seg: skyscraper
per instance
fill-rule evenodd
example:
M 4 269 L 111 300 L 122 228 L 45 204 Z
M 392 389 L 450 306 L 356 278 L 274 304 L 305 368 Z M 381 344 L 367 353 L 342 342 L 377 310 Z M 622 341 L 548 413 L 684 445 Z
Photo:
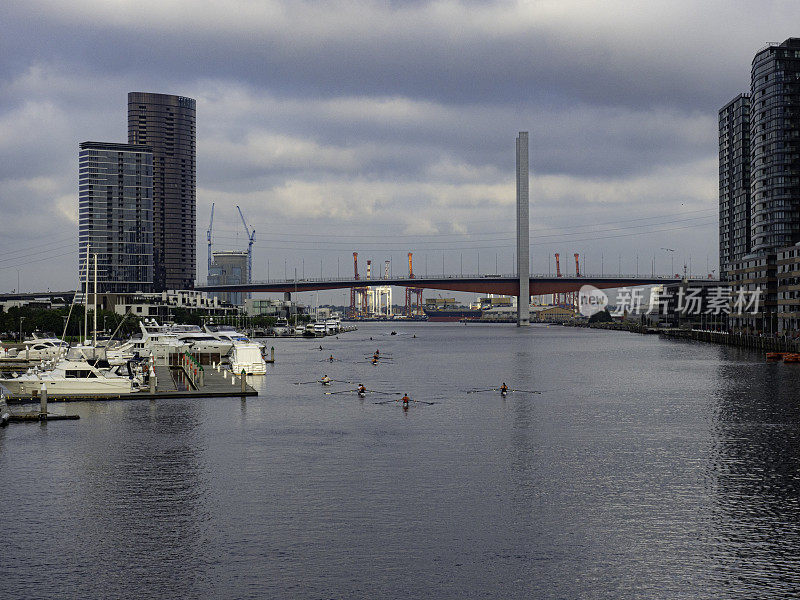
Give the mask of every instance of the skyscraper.
M 733 328 L 769 333 L 795 331 L 800 318 L 800 300 L 795 289 L 796 262 L 800 256 L 800 214 L 800 38 L 790 38 L 779 44 L 769 44 L 756 53 L 752 62 L 750 95 L 742 94 L 720 110 L 720 272 L 736 289 L 761 292 L 758 312 L 739 315 L 728 320 Z M 748 174 L 750 190 L 749 233 L 746 227 L 746 187 Z M 749 140 L 745 139 L 749 104 Z M 745 148 L 749 143 L 749 157 Z
M 751 212 L 750 199 L 750 94 L 740 94 L 719 110 L 719 261 L 721 278 L 726 279 L 732 264 L 750 253 L 750 216 Z
M 196 274 L 196 154 L 195 99 L 180 96 L 130 91 L 128 95 L 128 140 L 130 144 L 145 144 L 153 149 L 153 218 L 154 286 L 156 291 L 193 288 Z
M 752 62 L 751 75 L 750 159 L 751 194 L 751 249 L 753 253 L 774 253 L 778 249 L 800 242 L 800 38 L 790 38 L 780 44 L 771 44 L 757 52 Z
M 84 284 L 87 246 L 90 254 L 97 254 L 98 272 L 98 292 L 105 293 L 151 292 L 153 287 L 153 223 L 152 174 L 153 156 L 150 147 L 99 142 L 84 142 L 80 144 L 79 161 L 79 273 Z

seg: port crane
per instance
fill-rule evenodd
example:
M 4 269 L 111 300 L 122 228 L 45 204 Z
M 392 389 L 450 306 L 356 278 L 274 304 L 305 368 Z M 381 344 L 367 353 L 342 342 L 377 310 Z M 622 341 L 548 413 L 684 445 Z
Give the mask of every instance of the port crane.
M 210 273 L 212 265 L 212 233 L 214 213 L 214 209 L 215 203 L 212 203 L 210 222 L 207 232 L 208 256 L 208 269 Z
M 238 211 L 245 229 L 245 231 L 249 239 L 248 248 L 248 265 L 247 282 L 252 283 L 252 251 L 256 233 L 255 229 L 250 230 L 241 209 L 238 205 L 236 207 Z M 210 247 L 210 228 L 209 230 L 209 249 Z M 213 206 L 212 208 L 212 220 L 213 218 Z
M 406 287 L 405 290 L 406 312 L 406 316 L 409 317 L 414 314 L 414 300 L 416 300 L 417 311 L 420 311 L 422 302 L 422 294 L 423 290 L 420 288 Z M 412 261 L 413 253 L 409 252 L 408 255 L 408 263 L 409 279 L 414 279 L 415 275 L 413 271 L 413 263 Z

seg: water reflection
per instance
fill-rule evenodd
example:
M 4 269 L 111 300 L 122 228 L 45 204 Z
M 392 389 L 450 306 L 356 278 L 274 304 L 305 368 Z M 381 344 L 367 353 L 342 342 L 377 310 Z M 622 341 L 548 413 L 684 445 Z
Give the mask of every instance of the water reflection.
M 797 473 L 800 462 L 800 415 L 796 395 L 800 380 L 800 370 L 789 364 L 744 363 L 735 365 L 723 364 L 718 367 L 720 387 L 716 400 L 718 405 L 714 427 L 716 439 L 711 458 L 709 483 L 717 503 L 714 526 L 715 546 L 721 571 L 735 583 L 734 587 L 750 597 L 773 597 L 777 593 L 792 593 L 800 584 L 800 575 L 797 570 L 800 545 L 800 478 Z M 734 350 L 730 352 L 732 361 L 740 358 Z

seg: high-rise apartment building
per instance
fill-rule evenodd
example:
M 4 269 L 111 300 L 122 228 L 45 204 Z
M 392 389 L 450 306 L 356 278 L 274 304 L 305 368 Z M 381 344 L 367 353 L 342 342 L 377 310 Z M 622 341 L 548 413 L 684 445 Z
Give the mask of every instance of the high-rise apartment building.
M 85 281 L 87 248 L 90 255 L 97 255 L 98 292 L 103 293 L 151 292 L 153 288 L 153 154 L 148 146 L 86 141 L 80 144 L 79 159 L 79 269 L 82 285 Z M 90 277 L 94 277 L 94 262 L 92 258 Z
M 795 331 L 800 318 L 796 285 L 792 279 L 800 243 L 800 38 L 790 38 L 781 43 L 769 44 L 757 52 L 752 62 L 750 94 L 742 94 L 723 107 L 719 112 L 720 156 L 719 172 L 720 208 L 720 273 L 735 288 L 762 293 L 758 312 L 729 319 L 729 326 L 735 329 L 769 333 Z M 749 176 L 749 214 L 746 195 Z M 747 125 L 749 118 L 749 140 Z
M 128 95 L 128 140 L 130 144 L 142 144 L 153 148 L 153 218 L 154 286 L 156 291 L 193 289 L 196 275 L 196 156 L 195 99 L 180 96 L 130 91 Z
M 750 94 L 740 94 L 719 111 L 719 261 L 721 278 L 726 279 L 732 264 L 750 253 Z
M 790 38 L 780 44 L 770 44 L 755 54 L 751 69 L 750 162 L 751 192 L 751 250 L 755 253 L 774 253 L 780 248 L 800 242 L 800 38 Z

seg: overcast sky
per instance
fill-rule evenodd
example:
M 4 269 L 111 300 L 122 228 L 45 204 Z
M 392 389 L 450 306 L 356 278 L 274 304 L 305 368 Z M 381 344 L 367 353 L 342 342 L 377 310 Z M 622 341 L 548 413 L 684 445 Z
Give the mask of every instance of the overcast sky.
M 635 272 L 638 253 L 640 273 L 666 272 L 691 258 L 696 275 L 717 267 L 717 110 L 737 93 L 748 90 L 751 57 L 763 44 L 800 34 L 800 5 L 796 2 L 571 2 L 566 0 L 518 2 L 324 2 L 112 0 L 28 1 L 0 5 L 0 291 L 17 288 L 18 268 L 22 290 L 75 288 L 77 277 L 77 152 L 81 140 L 127 142 L 126 95 L 131 90 L 185 95 L 197 99 L 197 148 L 198 280 L 205 280 L 205 235 L 212 201 L 216 203 L 214 243 L 217 249 L 247 248 L 235 205 L 239 204 L 258 233 L 253 262 L 255 279 L 281 277 L 285 269 L 311 276 L 332 275 L 352 273 L 352 251 L 378 263 L 391 258 L 393 274 L 407 271 L 405 252 L 414 250 L 417 273 L 448 271 L 476 272 L 490 273 L 511 271 L 514 245 L 515 137 L 519 130 L 530 130 L 532 263 L 535 273 L 554 269 L 552 253 L 584 255 L 588 272 Z

